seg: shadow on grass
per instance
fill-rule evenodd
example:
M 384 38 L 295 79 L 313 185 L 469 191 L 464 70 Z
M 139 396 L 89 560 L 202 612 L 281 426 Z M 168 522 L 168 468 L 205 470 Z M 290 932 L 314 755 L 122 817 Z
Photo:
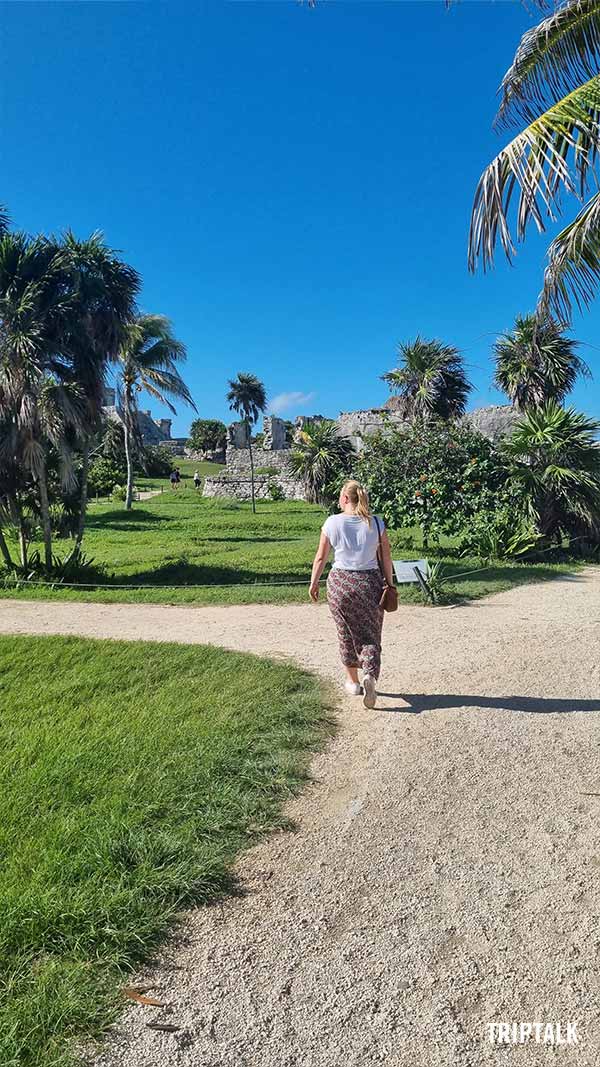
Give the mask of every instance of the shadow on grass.
M 585 712 L 600 712 L 600 699 L 556 698 L 541 698 L 522 696 L 491 697 L 472 695 L 436 695 L 389 693 L 381 692 L 377 695 L 391 699 L 401 699 L 406 701 L 408 706 L 389 707 L 381 710 L 394 713 L 420 714 L 425 711 L 468 707 L 494 709 L 502 711 L 514 711 L 522 713 L 547 714 Z
M 98 530 L 107 529 L 117 529 L 142 530 L 148 526 L 157 522 L 164 523 L 172 521 L 172 517 L 139 508 L 131 511 L 115 509 L 97 516 L 90 512 L 86 520 L 86 530 L 94 529 Z
M 304 581 L 308 586 L 308 577 L 295 571 L 287 571 L 279 572 L 275 575 L 263 572 L 241 569 L 237 567 L 214 566 L 190 563 L 185 560 L 173 560 L 153 569 L 140 571 L 125 577 L 114 576 L 102 583 L 109 587 L 113 584 L 125 584 L 151 586 L 178 586 L 183 588 L 198 585 L 207 585 L 252 586 L 256 584 L 281 583 L 296 581 Z

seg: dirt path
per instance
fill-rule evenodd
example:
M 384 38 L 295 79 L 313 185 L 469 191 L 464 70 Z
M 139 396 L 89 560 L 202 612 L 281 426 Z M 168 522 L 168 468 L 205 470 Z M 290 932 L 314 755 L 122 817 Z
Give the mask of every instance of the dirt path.
M 508 1063 L 530 1067 L 551 1063 L 596 1067 L 600 1055 L 600 571 L 587 570 L 584 575 L 504 593 L 480 603 L 454 609 L 404 608 L 386 619 L 382 696 L 374 713 L 344 699 L 339 736 L 313 764 L 315 782 L 289 807 L 299 831 L 274 836 L 243 857 L 238 869 L 246 894 L 225 905 L 193 912 L 146 975 L 169 1005 L 166 1010 L 129 1008 L 94 1063 L 96 1067 L 365 1067 L 380 1063 L 401 1067 L 469 1067 Z M 328 676 L 339 677 L 331 620 L 324 606 L 178 607 L 1 601 L 0 632 L 57 633 L 213 643 L 277 657 L 290 657 Z M 489 1022 L 577 1022 L 578 1045 L 554 1049 L 529 1043 L 509 1050 L 488 1043 Z M 147 1029 L 145 1022 L 161 1019 L 182 1027 L 171 1035 Z

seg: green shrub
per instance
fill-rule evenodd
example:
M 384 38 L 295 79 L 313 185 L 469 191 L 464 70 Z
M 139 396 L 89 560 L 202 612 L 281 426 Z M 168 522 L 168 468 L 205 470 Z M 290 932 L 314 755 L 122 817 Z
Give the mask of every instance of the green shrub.
M 525 555 L 535 549 L 540 539 L 540 535 L 536 530 L 532 522 L 519 513 L 517 508 L 505 507 L 491 514 L 482 513 L 474 517 L 461 541 L 461 548 L 464 556 L 474 556 L 483 561 L 514 559 Z
M 402 429 L 369 436 L 357 468 L 357 477 L 367 485 L 373 509 L 382 513 L 388 526 L 398 529 L 420 526 L 424 545 L 443 534 L 459 536 L 477 514 L 488 515 L 498 509 L 507 480 L 507 472 L 499 454 L 486 437 L 460 424 L 429 420 Z
M 126 497 L 126 487 L 122 485 L 117 484 L 112 487 L 111 497 L 113 501 L 125 501 Z
M 99 457 L 90 464 L 88 476 L 88 491 L 89 495 L 109 496 L 115 484 L 119 484 L 126 479 L 126 470 L 125 466 L 108 457 Z
M 157 477 L 161 478 L 168 477 L 174 465 L 174 458 L 172 453 L 168 447 L 164 445 L 158 445 L 156 446 L 147 446 L 144 450 L 144 456 L 143 469 L 145 474 L 150 477 Z
M 270 481 L 268 484 L 268 490 L 269 496 L 272 501 L 281 501 L 285 499 L 285 494 L 282 488 L 278 483 L 274 481 Z

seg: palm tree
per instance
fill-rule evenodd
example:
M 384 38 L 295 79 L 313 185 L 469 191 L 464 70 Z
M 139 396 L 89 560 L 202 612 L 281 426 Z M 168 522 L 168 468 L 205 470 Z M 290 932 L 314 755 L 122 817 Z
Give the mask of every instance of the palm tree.
M 578 342 L 566 336 L 557 323 L 548 318 L 540 323 L 533 314 L 525 317 L 516 317 L 514 330 L 501 336 L 495 343 L 496 366 L 495 381 L 496 386 L 507 394 L 515 408 L 521 411 L 533 407 L 539 407 L 549 400 L 555 400 L 560 403 L 572 389 L 579 374 L 589 379 L 592 375 L 587 365 L 576 353 Z
M 0 464 L 15 463 L 32 475 L 37 489 L 44 541 L 45 565 L 49 572 L 52 567 L 52 536 L 47 477 L 47 450 L 53 446 L 58 452 L 63 483 L 67 485 L 72 478 L 72 436 L 83 428 L 83 393 L 68 374 L 61 346 L 72 305 L 70 295 L 65 289 L 59 263 L 56 243 L 41 237 L 31 239 L 23 234 L 6 233 L 0 239 L 0 420 L 5 428 L 0 444 Z M 12 502 L 19 509 L 18 496 Z
M 600 422 L 589 418 L 571 408 L 565 409 L 551 399 L 542 407 L 528 411 L 503 446 L 512 477 L 523 489 L 530 513 L 543 536 L 553 540 L 583 529 L 594 536 L 600 534 L 600 444 L 597 439 Z
M 106 368 L 107 362 L 115 360 L 125 339 L 127 326 L 135 317 L 135 302 L 141 283 L 138 273 L 122 261 L 104 243 L 100 234 L 96 233 L 86 240 L 78 240 L 68 231 L 61 245 L 58 263 L 65 276 L 65 283 L 72 296 L 67 335 L 62 342 L 70 357 L 70 375 L 83 391 L 86 409 L 81 442 L 82 464 L 80 487 L 80 508 L 75 544 L 76 550 L 80 547 L 83 536 L 87 504 L 87 486 L 91 438 L 98 431 L 101 421 Z
M 290 470 L 304 480 L 307 500 L 312 503 L 319 503 L 327 506 L 334 490 L 333 483 L 349 475 L 355 454 L 352 444 L 347 439 L 337 436 L 336 425 L 333 421 L 324 420 L 310 424 L 303 430 L 299 431 L 289 461 Z
M 525 126 L 483 172 L 475 194 L 469 240 L 469 267 L 473 271 L 481 258 L 485 270 L 492 265 L 498 237 L 509 260 L 516 252 L 508 216 L 516 198 L 516 239 L 522 241 L 532 220 L 539 231 L 545 230 L 545 218 L 555 219 L 561 212 L 561 195 L 564 189 L 582 199 L 593 192 L 574 220 L 552 241 L 537 311 L 541 320 L 550 313 L 563 325 L 571 321 L 573 301 L 580 309 L 592 300 L 600 275 L 600 194 L 594 166 L 600 143 L 600 3 L 596 0 L 567 0 L 522 37 L 514 59 L 501 84 L 502 100 L 497 122 L 504 128 Z
M 238 414 L 247 427 L 251 474 L 252 512 L 256 513 L 254 474 L 254 464 L 251 437 L 252 426 L 256 424 L 260 414 L 265 411 L 267 403 L 266 391 L 264 385 L 255 375 L 246 373 L 238 373 L 237 378 L 229 381 L 229 390 L 226 396 L 230 409 Z
M 403 407 L 409 419 L 424 418 L 434 415 L 444 419 L 462 416 L 465 412 L 467 399 L 471 386 L 467 378 L 461 354 L 453 346 L 444 345 L 440 340 L 427 340 L 417 336 L 415 341 L 399 346 L 400 361 L 398 367 L 382 376 L 393 392 L 399 394 L 403 402 Z
M 175 414 L 176 410 L 169 398 L 182 400 L 196 410 L 188 388 L 179 373 L 176 364 L 186 359 L 186 346 L 173 335 L 171 322 L 165 316 L 148 314 L 139 316 L 133 323 L 125 327 L 125 334 L 119 350 L 119 375 L 121 404 L 125 434 L 125 447 L 127 467 L 126 509 L 131 509 L 133 492 L 133 449 L 139 438 L 137 419 L 138 406 L 137 399 L 139 392 L 144 391 Z

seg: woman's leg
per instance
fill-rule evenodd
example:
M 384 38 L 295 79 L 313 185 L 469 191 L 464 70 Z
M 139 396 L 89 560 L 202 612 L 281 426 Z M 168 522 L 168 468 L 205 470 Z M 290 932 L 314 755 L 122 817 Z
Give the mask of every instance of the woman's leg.
M 352 632 L 347 620 L 343 602 L 346 596 L 347 572 L 332 570 L 327 581 L 327 595 L 328 605 L 336 626 L 339 645 L 340 657 L 349 681 L 358 683 L 358 672 L 359 660 L 356 648 L 354 644 Z
M 382 590 L 382 583 L 379 573 L 369 571 L 364 574 L 358 591 L 355 616 L 356 620 L 353 629 L 354 644 L 358 651 L 359 661 L 365 675 L 378 679 L 381 667 L 381 641 L 383 618 L 384 613 L 379 604 Z

